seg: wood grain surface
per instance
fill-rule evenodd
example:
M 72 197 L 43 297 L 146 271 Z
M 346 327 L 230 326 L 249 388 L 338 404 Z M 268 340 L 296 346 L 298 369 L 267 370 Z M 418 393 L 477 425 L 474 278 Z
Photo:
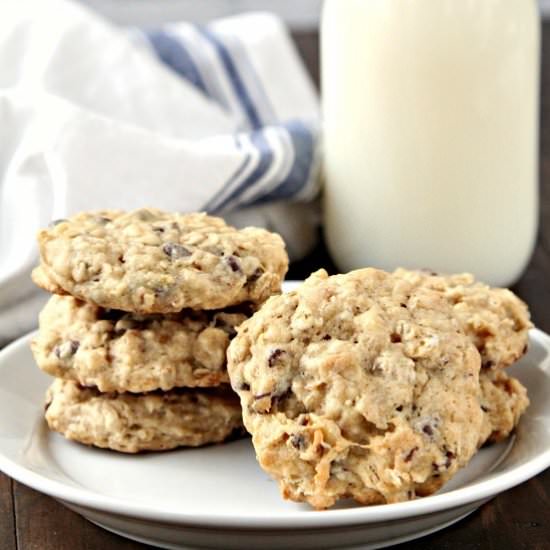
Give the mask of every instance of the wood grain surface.
M 535 478 L 497 497 L 463 520 L 445 530 L 412 542 L 401 545 L 395 548 L 461 550 L 468 549 L 499 550 L 510 548 L 541 550 L 550 548 L 550 469 Z M 0 473 L 0 550 L 114 550 L 145 549 L 150 547 L 121 538 L 90 523 L 52 499 L 23 486 Z M 535 324 L 544 331 L 550 332 L 550 25 L 545 22 L 543 29 L 541 128 L 540 146 L 541 150 L 540 176 L 541 186 L 541 223 L 535 251 L 527 271 L 513 289 L 530 305 Z M 303 278 L 316 268 L 327 267 L 331 273 L 335 269 L 322 242 L 307 259 L 292 265 L 288 278 Z M 314 78 L 318 83 L 318 36 L 314 33 L 300 33 L 295 36 L 297 44 Z

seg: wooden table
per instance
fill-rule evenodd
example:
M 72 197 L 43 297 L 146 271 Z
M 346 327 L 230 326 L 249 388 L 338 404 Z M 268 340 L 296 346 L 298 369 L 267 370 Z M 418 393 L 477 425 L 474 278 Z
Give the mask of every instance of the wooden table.
M 533 550 L 550 549 L 550 469 L 535 478 L 497 497 L 467 518 L 440 532 L 396 548 L 461 550 L 468 549 L 489 549 L 522 548 Z M 149 547 L 122 538 L 102 530 L 48 497 L 34 491 L 12 480 L 0 473 L 0 550 L 69 550 L 144 549 Z M 514 289 L 530 306 L 535 324 L 544 331 L 550 332 L 550 23 L 543 25 L 541 140 L 541 223 L 535 253 L 526 272 Z M 322 242 L 309 257 L 291 267 L 289 278 L 303 278 L 316 268 L 323 267 L 335 271 Z M 302 33 L 296 36 L 296 41 L 316 81 L 318 81 L 318 40 L 314 33 Z

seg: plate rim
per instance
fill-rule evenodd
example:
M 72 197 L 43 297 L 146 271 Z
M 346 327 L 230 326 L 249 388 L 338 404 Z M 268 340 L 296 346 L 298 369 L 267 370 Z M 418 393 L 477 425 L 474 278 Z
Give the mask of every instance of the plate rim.
M 445 493 L 433 495 L 412 501 L 354 508 L 318 511 L 311 510 L 297 514 L 291 511 L 274 516 L 266 514 L 245 515 L 235 514 L 201 514 L 163 509 L 159 507 L 140 504 L 107 495 L 102 495 L 84 487 L 73 487 L 28 469 L 5 455 L 0 447 L 0 470 L 10 477 L 23 484 L 59 500 L 68 502 L 81 507 L 117 515 L 162 523 L 206 527 L 245 529 L 326 529 L 406 519 L 435 513 L 491 498 L 535 476 L 550 466 L 550 441 L 548 441 L 545 450 L 534 455 L 523 464 L 508 471 Z M 0 351 L 0 370 L 3 362 L 26 346 L 35 333 L 34 331 L 19 338 Z M 530 330 L 530 337 L 544 343 L 545 347 L 550 349 L 550 336 L 539 329 Z

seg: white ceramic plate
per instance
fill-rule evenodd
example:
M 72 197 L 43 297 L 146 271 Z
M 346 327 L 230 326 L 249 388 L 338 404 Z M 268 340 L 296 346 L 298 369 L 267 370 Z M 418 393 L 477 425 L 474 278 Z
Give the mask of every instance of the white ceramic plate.
M 440 529 L 460 519 L 497 494 L 530 478 L 550 466 L 550 336 L 533 329 L 529 354 L 509 370 L 528 387 L 531 404 L 514 437 L 507 442 L 481 450 L 468 466 L 436 495 L 409 502 L 364 508 L 347 502 L 330 511 L 316 512 L 306 506 L 282 501 L 275 483 L 257 466 L 249 439 L 198 449 L 184 449 L 165 453 L 128 456 L 78 445 L 48 431 L 43 420 L 43 394 L 51 380 L 35 367 L 29 348 L 30 335 L 22 338 L 0 352 L 0 469 L 22 483 L 54 497 L 98 525 L 128 537 L 168 548 L 216 547 L 221 548 L 325 548 L 351 546 L 374 548 L 408 540 Z

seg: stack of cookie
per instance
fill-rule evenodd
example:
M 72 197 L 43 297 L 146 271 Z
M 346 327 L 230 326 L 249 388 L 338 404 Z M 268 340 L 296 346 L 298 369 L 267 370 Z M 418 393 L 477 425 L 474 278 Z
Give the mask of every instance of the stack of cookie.
M 323 270 L 315 273 L 295 291 L 270 298 L 252 318 L 244 322 L 228 350 L 228 368 L 233 388 L 240 395 L 245 426 L 251 434 L 260 466 L 278 481 L 284 498 L 307 502 L 318 509 L 329 507 L 341 498 L 352 498 L 365 505 L 403 501 L 435 492 L 471 459 L 481 445 L 508 437 L 528 405 L 525 388 L 503 370 L 525 353 L 530 325 L 528 308 L 508 290 L 494 289 L 474 281 L 470 275 L 443 277 L 428 273 L 399 270 L 392 274 L 373 269 L 365 269 L 330 277 Z
M 238 230 L 225 224 L 221 219 L 201 214 L 170 214 L 150 208 L 132 212 L 110 211 L 83 213 L 55 223 L 38 234 L 41 262 L 32 275 L 36 284 L 54 294 L 40 315 L 40 332 L 31 345 L 38 367 L 57 378 L 48 391 L 46 417 L 49 427 L 79 442 L 126 452 L 169 449 L 181 446 L 195 446 L 222 441 L 243 427 L 239 401 L 230 388 L 226 367 L 226 349 L 237 328 L 267 297 L 279 292 L 289 262 L 280 236 L 255 227 Z

